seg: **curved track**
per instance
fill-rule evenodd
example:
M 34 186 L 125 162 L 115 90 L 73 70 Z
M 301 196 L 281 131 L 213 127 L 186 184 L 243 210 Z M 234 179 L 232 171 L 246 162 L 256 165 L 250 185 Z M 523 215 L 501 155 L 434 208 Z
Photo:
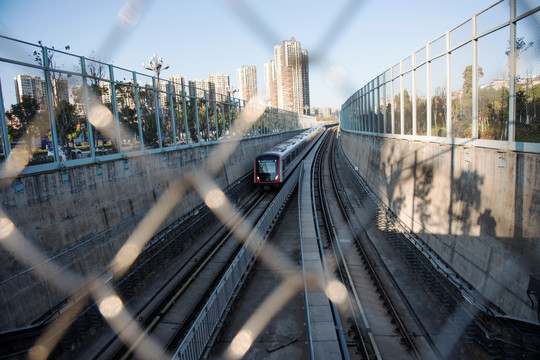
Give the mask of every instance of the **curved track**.
M 252 221 L 260 216 L 271 200 L 271 194 L 258 191 L 250 199 L 243 216 L 234 216 L 229 224 L 223 226 L 211 237 L 205 243 L 191 259 L 175 271 L 163 287 L 148 300 L 137 315 L 140 326 L 144 329 L 145 333 L 164 346 L 163 358 L 169 358 L 168 353 L 174 351 L 213 289 L 240 248 L 242 243 L 227 230 L 246 220 Z M 92 359 L 125 359 L 132 358 L 132 349 L 127 348 L 119 338 L 113 337 L 102 347 L 93 347 L 90 351 Z M 134 340 L 136 346 L 141 339 Z
M 406 359 L 421 359 L 416 345 L 386 290 L 376 270 L 379 259 L 371 259 L 350 222 L 349 216 L 341 198 L 342 194 L 338 188 L 338 182 L 334 159 L 336 130 L 330 132 L 326 146 L 320 151 L 316 165 L 317 182 L 315 181 L 318 217 L 325 220 L 320 222 L 328 258 L 333 260 L 333 266 L 337 275 L 348 288 L 349 296 L 347 303 L 340 306 L 340 314 L 349 323 L 348 342 L 351 346 L 351 357 L 359 357 L 369 359 L 395 358 Z

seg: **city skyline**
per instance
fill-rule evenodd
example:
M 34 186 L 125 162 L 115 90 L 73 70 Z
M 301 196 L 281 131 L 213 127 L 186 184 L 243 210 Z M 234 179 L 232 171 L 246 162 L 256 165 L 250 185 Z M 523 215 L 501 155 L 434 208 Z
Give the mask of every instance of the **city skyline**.
M 0 1 L 0 30 L 3 35 L 34 43 L 41 39 L 44 45 L 60 48 L 69 44 L 72 53 L 87 56 L 94 54 L 106 54 L 101 60 L 128 69 L 145 72 L 141 65 L 152 53 L 157 53 L 171 67 L 162 73 L 164 78 L 176 74 L 195 79 L 222 72 L 233 75 L 244 64 L 256 65 L 259 93 L 264 91 L 264 65 L 273 55 L 272 46 L 294 36 L 311 54 L 310 73 L 311 105 L 319 107 L 339 107 L 350 94 L 382 71 L 424 44 L 491 5 L 493 1 L 468 2 L 460 0 L 451 4 L 442 1 L 438 4 L 425 0 L 415 2 L 414 6 L 397 1 L 381 3 L 372 1 L 363 2 L 340 0 L 333 3 L 277 0 L 271 3 L 249 3 L 241 1 L 205 1 L 188 3 L 132 1 L 127 4 L 143 9 L 132 18 L 121 18 L 126 12 L 126 2 L 97 1 L 92 3 L 76 3 L 54 0 L 45 4 L 23 0 L 16 2 Z M 121 19 L 132 21 L 124 28 L 119 27 Z M 375 21 L 373 14 L 380 14 L 380 21 Z M 167 28 L 160 26 L 167 23 Z

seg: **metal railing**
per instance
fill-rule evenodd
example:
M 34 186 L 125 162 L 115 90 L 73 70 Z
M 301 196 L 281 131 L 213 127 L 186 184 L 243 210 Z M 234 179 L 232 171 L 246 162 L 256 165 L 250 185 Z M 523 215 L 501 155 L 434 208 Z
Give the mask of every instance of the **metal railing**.
M 451 138 L 456 143 L 473 143 L 494 148 L 505 147 L 540 153 L 540 44 L 538 37 L 540 26 L 540 7 L 527 0 L 503 0 L 482 11 L 410 55 L 375 78 L 348 98 L 342 106 L 340 126 L 342 130 L 358 133 L 423 140 L 442 141 Z M 524 144 L 516 146 L 516 141 Z
M 0 36 L 0 46 L 10 58 L 0 57 L 0 110 L 0 166 L 11 157 L 24 159 L 22 174 L 56 169 L 61 166 L 70 166 L 155 152 L 175 150 L 180 148 L 218 142 L 229 139 L 254 137 L 311 127 L 315 119 L 309 116 L 267 107 L 261 116 L 246 129 L 233 130 L 240 113 L 247 106 L 245 101 L 234 97 L 230 89 L 225 89 L 226 95 L 211 89 L 196 88 L 193 82 L 186 82 L 182 77 L 172 76 L 167 80 L 129 70 L 57 49 Z M 11 174 L 4 165 L 0 170 L 0 176 L 5 177 Z

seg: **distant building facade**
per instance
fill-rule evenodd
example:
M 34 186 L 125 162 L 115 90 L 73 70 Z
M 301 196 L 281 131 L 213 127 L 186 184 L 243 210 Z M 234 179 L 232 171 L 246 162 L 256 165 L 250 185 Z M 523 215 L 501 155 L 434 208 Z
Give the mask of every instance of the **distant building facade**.
M 256 67 L 252 65 L 245 65 L 241 67 L 243 68 L 237 70 L 237 79 L 240 93 L 239 97 L 248 102 L 250 99 L 258 96 Z
M 298 113 L 309 113 L 310 109 L 309 80 L 309 67 L 308 54 L 307 50 L 301 49 L 301 43 L 293 39 L 284 41 L 282 45 L 276 45 L 274 48 L 274 55 L 275 59 L 268 64 L 265 64 L 265 77 L 267 93 L 267 101 L 276 107 Z
M 27 96 L 36 100 L 41 107 L 46 104 L 46 100 L 45 96 L 46 92 L 46 85 L 45 80 L 38 76 L 32 76 L 24 74 L 15 75 L 14 81 L 16 97 L 18 102 L 22 101 L 23 96 Z M 61 100 L 68 102 L 70 100 L 68 84 L 67 80 L 59 78 L 51 78 L 51 85 L 53 92 L 54 99 L 53 100 L 56 105 Z
M 173 75 L 168 77 L 168 80 L 171 81 L 172 85 L 172 92 L 176 95 L 181 96 L 182 94 L 182 85 L 185 87 L 187 84 L 186 77 L 184 76 L 177 75 Z M 185 92 L 188 89 L 184 89 Z
M 37 75 L 33 77 L 29 75 L 23 74 L 19 74 L 14 79 L 17 102 L 22 102 L 23 95 L 35 99 L 40 105 L 46 102 L 45 95 L 46 94 L 45 87 L 45 81 Z
M 205 90 L 207 94 L 209 90 L 209 80 L 201 78 L 199 78 L 192 81 L 190 79 L 189 84 L 189 92 L 190 96 L 195 96 L 199 98 L 205 98 Z
M 315 116 L 318 120 L 335 119 L 339 119 L 340 115 L 340 108 L 334 108 L 327 107 L 323 108 L 312 108 L 310 109 L 311 113 L 311 115 Z
M 230 89 L 230 78 L 228 74 L 226 73 L 215 73 L 217 74 L 210 75 L 209 78 L 209 82 L 214 84 L 216 94 L 220 94 L 224 96 L 228 95 L 227 94 Z M 220 96 L 216 95 L 217 100 L 220 100 Z
M 265 94 L 266 92 L 265 105 L 275 108 L 278 108 L 277 87 L 277 80 L 275 62 L 272 60 L 270 63 L 264 64 Z

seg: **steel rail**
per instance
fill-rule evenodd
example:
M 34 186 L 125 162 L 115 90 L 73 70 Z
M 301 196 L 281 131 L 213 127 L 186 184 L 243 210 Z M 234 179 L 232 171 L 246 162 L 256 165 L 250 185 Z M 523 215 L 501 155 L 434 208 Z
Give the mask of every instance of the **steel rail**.
M 298 167 L 267 208 L 255 226 L 254 229 L 217 285 L 202 308 L 198 316 L 194 321 L 173 355 L 172 359 L 187 359 L 200 358 L 205 351 L 210 340 L 214 335 L 228 306 L 237 290 L 242 284 L 242 280 L 254 263 L 258 252 L 264 244 L 279 215 L 283 209 L 283 205 L 289 198 L 297 183 L 300 169 Z M 248 248 L 256 249 L 253 253 Z
M 340 247 L 337 243 L 338 236 L 335 231 L 334 221 L 329 213 L 327 197 L 324 190 L 323 183 L 323 172 L 319 169 L 318 177 L 319 185 L 318 191 L 321 202 L 321 211 L 322 211 L 329 238 L 329 242 L 331 245 L 338 264 L 337 268 L 344 283 L 349 284 L 349 289 L 353 294 L 354 300 L 352 300 L 348 291 L 347 295 L 351 312 L 354 314 L 353 319 L 361 345 L 363 353 L 366 359 L 371 358 L 364 336 L 366 332 L 369 340 L 370 348 L 375 355 L 377 359 L 381 359 L 380 351 L 374 338 L 361 301 L 353 284 L 353 280 L 348 268 L 347 263 Z M 358 322 L 359 319 L 354 306 L 355 304 L 363 324 L 363 328 Z M 325 160 L 322 156 L 319 162 Z M 339 258 L 335 253 L 339 252 Z
M 172 288 L 163 289 L 164 294 L 157 296 L 161 298 L 158 303 L 142 321 L 144 328 L 144 336 L 152 332 L 159 324 L 162 318 L 175 304 L 178 299 L 190 286 L 196 279 L 198 275 L 231 237 L 234 234 L 230 231 L 226 231 L 208 250 L 206 253 L 197 255 L 198 260 L 196 265 L 184 276 L 179 279 L 175 279 L 176 285 Z M 190 313 L 183 323 L 179 325 L 176 331 L 170 338 L 164 349 L 166 351 L 171 349 L 178 337 L 184 330 L 185 324 L 189 322 L 189 319 L 194 317 L 194 314 L 197 310 L 197 305 Z M 254 198 L 245 214 L 240 218 L 230 219 L 233 221 L 232 228 L 236 228 L 243 221 L 245 216 L 251 212 L 262 200 L 267 195 L 259 191 Z M 123 354 L 114 355 L 113 359 L 128 359 L 132 353 L 132 349 L 125 349 Z M 143 339 L 142 337 L 135 340 L 132 347 L 136 347 Z M 222 227 L 223 229 L 228 228 L 232 224 L 227 224 Z M 205 299 L 204 295 L 201 300 Z
M 324 249 L 320 229 L 320 225 L 317 213 L 317 202 L 315 198 L 316 191 L 314 187 L 316 186 L 315 175 L 320 164 L 319 160 L 322 156 L 322 149 L 324 149 L 329 137 L 328 136 L 329 131 L 328 130 L 324 133 L 324 137 L 320 142 L 319 146 L 316 149 L 315 160 L 310 170 L 310 175 L 313 181 L 311 183 L 311 201 L 312 203 L 317 241 L 319 248 L 323 270 L 328 280 L 330 274 L 324 253 Z M 338 309 L 334 302 L 330 301 L 330 305 L 333 317 L 336 324 L 336 331 L 343 359 L 349 359 L 349 355 L 345 338 Z
M 334 147 L 331 152 L 332 158 L 329 163 L 330 177 L 332 180 L 332 186 L 338 202 L 340 211 L 355 238 L 358 249 L 367 266 L 375 284 L 380 293 L 384 303 L 388 310 L 390 315 L 395 322 L 401 335 L 415 358 L 422 359 L 416 346 L 400 316 L 390 297 L 378 275 L 371 259 L 370 259 L 352 225 L 351 220 L 345 208 L 343 196 L 340 193 L 337 187 L 336 177 L 335 172 L 336 160 L 335 142 Z M 363 236 L 371 242 L 369 235 L 363 226 L 361 226 Z M 346 264 L 343 254 L 341 254 L 344 262 Z M 341 253 L 341 248 L 337 246 L 340 251 Z

